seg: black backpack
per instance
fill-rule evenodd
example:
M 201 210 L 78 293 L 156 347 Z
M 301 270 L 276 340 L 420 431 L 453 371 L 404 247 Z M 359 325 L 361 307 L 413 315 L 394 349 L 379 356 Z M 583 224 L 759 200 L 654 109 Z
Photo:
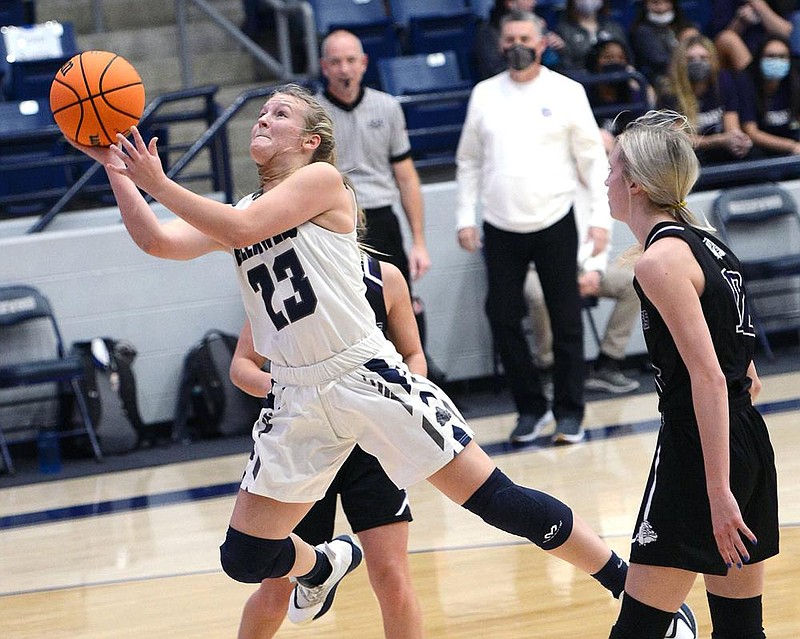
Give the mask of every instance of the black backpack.
M 229 369 L 237 341 L 237 336 L 213 329 L 208 331 L 200 341 L 191 348 L 184 359 L 173 428 L 173 441 L 184 441 L 193 437 L 206 438 L 245 434 L 250 432 L 262 406 L 262 401 L 238 389 L 230 380 Z
M 130 342 L 106 337 L 84 342 L 76 342 L 71 346 L 83 363 L 84 375 L 79 384 L 86 400 L 89 412 L 100 443 L 101 451 L 106 454 L 120 454 L 128 452 L 140 446 L 145 438 L 145 428 L 138 409 L 135 377 L 132 365 L 137 353 L 135 348 Z

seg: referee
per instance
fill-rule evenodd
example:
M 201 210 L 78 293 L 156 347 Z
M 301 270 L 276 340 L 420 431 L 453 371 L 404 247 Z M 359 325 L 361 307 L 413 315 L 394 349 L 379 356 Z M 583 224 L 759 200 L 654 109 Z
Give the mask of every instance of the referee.
M 354 184 L 360 206 L 365 210 L 367 229 L 361 241 L 379 253 L 378 257 L 397 266 L 409 284 L 423 275 L 431 265 L 424 235 L 424 210 L 419 178 L 411 157 L 411 149 L 402 107 L 393 96 L 361 85 L 369 61 L 359 39 L 349 31 L 336 30 L 324 39 L 321 49 L 321 67 L 328 86 L 318 98 L 333 120 L 337 154 L 337 166 Z M 407 256 L 399 223 L 392 205 L 397 199 L 397 192 L 410 229 L 413 243 Z

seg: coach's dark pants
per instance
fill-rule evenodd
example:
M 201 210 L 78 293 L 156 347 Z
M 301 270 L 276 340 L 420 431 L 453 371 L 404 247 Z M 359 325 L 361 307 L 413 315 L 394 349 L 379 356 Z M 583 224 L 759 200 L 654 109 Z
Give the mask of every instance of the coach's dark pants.
M 496 346 L 518 413 L 543 414 L 547 408 L 538 373 L 534 365 L 529 346 L 522 329 L 521 320 L 527 313 L 523 290 L 530 262 L 534 262 L 541 284 L 551 323 L 553 335 L 554 368 L 553 373 L 554 393 L 553 410 L 557 419 L 572 416 L 582 419 L 584 411 L 584 384 L 586 372 L 583 347 L 581 305 L 577 281 L 577 257 L 578 237 L 573 214 L 571 210 L 566 216 L 548 228 L 533 233 L 516 233 L 503 231 L 484 222 L 484 251 L 488 277 L 486 309 Z

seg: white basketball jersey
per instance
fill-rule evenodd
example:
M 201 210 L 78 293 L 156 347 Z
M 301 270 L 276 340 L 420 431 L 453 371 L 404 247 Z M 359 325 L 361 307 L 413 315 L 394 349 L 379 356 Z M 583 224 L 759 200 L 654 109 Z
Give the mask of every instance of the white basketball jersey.
M 355 230 L 345 234 L 330 231 L 309 221 L 274 237 L 266 238 L 254 245 L 232 251 L 237 267 L 237 275 L 246 312 L 252 327 L 255 350 L 274 363 L 286 367 L 300 367 L 322 362 L 362 341 L 376 330 L 375 316 L 365 296 L 360 250 L 357 244 Z M 259 196 L 258 192 L 242 198 L 236 205 L 236 209 L 245 209 Z

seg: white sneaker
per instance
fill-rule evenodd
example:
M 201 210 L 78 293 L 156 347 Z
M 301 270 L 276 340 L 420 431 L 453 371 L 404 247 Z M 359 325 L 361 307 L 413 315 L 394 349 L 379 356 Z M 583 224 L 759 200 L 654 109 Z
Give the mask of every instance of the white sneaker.
M 664 639 L 697 639 L 697 625 L 695 617 L 690 607 L 684 602 L 675 614 L 666 634 Z
M 315 547 L 325 553 L 332 565 L 332 572 L 323 584 L 313 587 L 304 586 L 299 583 L 296 584 L 291 596 L 288 611 L 288 616 L 291 622 L 297 624 L 307 623 L 320 617 L 328 611 L 332 604 L 337 586 L 345 576 L 359 565 L 362 559 L 362 552 L 355 539 L 348 535 L 342 535 L 335 538 L 330 542 L 321 544 Z

